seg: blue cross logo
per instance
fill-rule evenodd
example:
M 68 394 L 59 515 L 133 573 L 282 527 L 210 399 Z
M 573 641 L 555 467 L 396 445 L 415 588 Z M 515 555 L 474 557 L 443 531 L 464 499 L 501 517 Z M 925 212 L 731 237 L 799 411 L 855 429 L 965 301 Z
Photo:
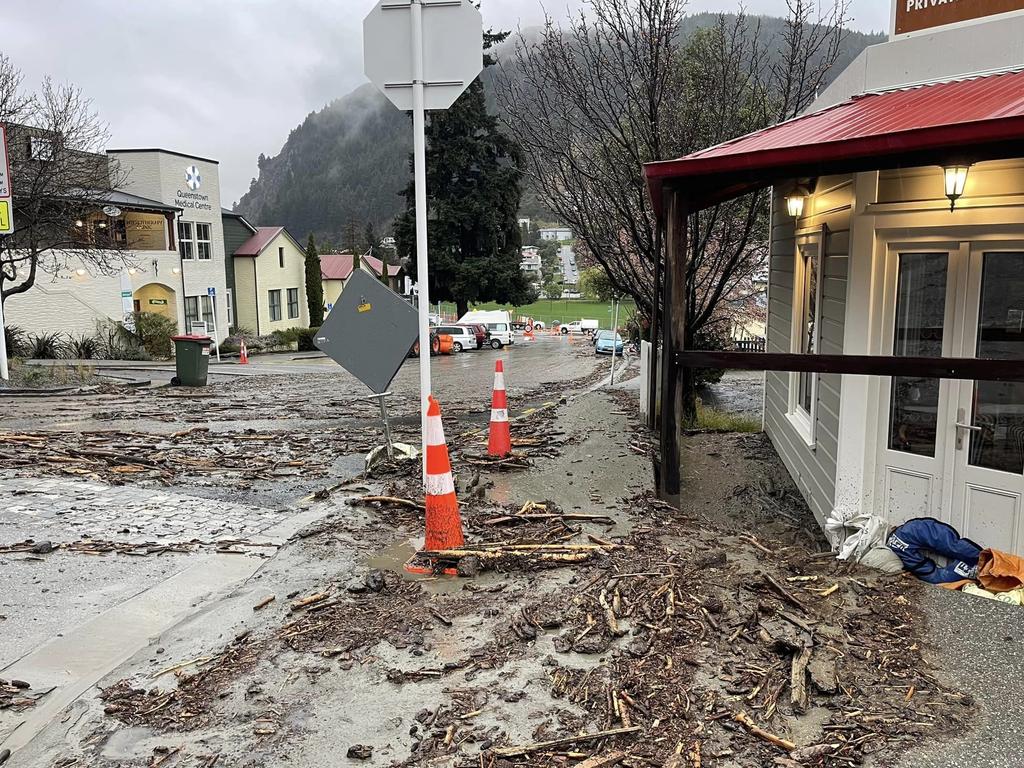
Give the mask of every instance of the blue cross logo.
M 201 186 L 201 177 L 199 169 L 194 165 L 193 165 L 185 169 L 185 175 L 186 183 L 190 190 L 195 191 Z

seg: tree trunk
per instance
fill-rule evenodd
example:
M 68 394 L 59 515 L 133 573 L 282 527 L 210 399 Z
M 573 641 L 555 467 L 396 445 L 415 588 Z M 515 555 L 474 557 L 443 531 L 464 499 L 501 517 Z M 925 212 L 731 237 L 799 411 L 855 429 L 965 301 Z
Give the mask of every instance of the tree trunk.
M 457 307 L 457 319 L 462 318 L 469 310 L 468 301 L 464 299 L 459 299 L 456 301 Z

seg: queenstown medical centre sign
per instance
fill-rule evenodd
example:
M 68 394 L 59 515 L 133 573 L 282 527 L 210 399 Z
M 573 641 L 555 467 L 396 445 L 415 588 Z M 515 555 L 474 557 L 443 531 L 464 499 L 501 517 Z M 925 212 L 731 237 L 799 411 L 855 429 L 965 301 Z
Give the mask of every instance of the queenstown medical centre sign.
M 903 34 L 927 30 L 937 27 L 972 20 L 1003 13 L 1024 10 L 1024 0 L 896 0 L 895 34 Z
M 213 210 L 209 200 L 209 196 L 198 192 L 202 182 L 201 174 L 197 166 L 193 165 L 186 168 L 184 172 L 185 183 L 190 191 L 185 191 L 180 189 L 176 191 L 176 204 L 184 209 L 199 210 Z

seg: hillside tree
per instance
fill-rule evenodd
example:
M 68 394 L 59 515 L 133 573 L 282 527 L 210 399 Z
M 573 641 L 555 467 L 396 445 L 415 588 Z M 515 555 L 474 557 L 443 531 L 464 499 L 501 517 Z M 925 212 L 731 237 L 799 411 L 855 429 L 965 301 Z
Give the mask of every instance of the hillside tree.
M 633 297 L 642 316 L 649 319 L 654 306 L 656 264 L 663 263 L 664 254 L 656 249 L 656 224 L 643 173 L 643 163 L 682 156 L 795 116 L 810 104 L 841 52 L 849 0 L 787 0 L 788 16 L 780 34 L 767 35 L 743 14 L 718 17 L 714 25 L 681 38 L 686 0 L 587 0 L 587 10 L 577 13 L 564 28 L 549 18 L 537 36 L 520 35 L 510 73 L 500 81 L 499 94 L 510 129 L 523 146 L 528 174 L 543 203 L 574 231 L 579 245 L 607 275 L 616 292 Z M 732 308 L 744 304 L 748 294 L 761 290 L 754 278 L 768 257 L 768 194 L 760 191 L 689 216 L 690 248 L 686 290 L 689 296 L 684 344 L 692 349 L 700 339 L 720 338 L 717 327 L 729 324 Z M 693 406 L 692 390 L 684 398 Z
M 321 266 L 318 252 L 313 234 L 309 234 L 304 260 L 305 276 L 305 284 L 309 314 L 309 328 L 318 328 L 323 324 L 324 316 L 324 299 Z
M 13 203 L 14 233 L 0 237 L 0 302 L 32 289 L 42 274 L 56 275 L 78 267 L 109 276 L 134 263 L 130 244 L 113 236 L 100 210 L 114 190 L 123 184 L 126 176 L 118 164 L 104 154 L 110 133 L 80 88 L 44 79 L 38 91 L 26 91 L 22 72 L 0 52 L 0 121 L 7 129 Z
M 535 300 L 534 292 L 519 267 L 521 246 L 518 212 L 522 191 L 522 155 L 518 143 L 500 129 L 498 118 L 488 112 L 483 83 L 478 77 L 448 111 L 430 113 L 426 131 L 427 157 L 428 250 L 430 259 L 429 288 L 432 301 L 455 301 L 459 317 L 467 312 L 471 302 L 493 301 L 520 306 Z M 416 271 L 415 188 L 411 182 L 405 193 L 407 209 L 394 222 L 399 257 L 407 262 L 412 273 Z M 488 32 L 484 35 L 484 51 L 506 39 L 508 34 Z M 492 67 L 496 61 L 485 52 L 485 67 Z

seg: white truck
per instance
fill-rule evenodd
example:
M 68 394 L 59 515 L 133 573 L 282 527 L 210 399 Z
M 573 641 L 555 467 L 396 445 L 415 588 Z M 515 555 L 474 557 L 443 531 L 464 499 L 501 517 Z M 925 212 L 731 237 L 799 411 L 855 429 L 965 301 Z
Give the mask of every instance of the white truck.
M 560 330 L 563 335 L 571 333 L 576 334 L 581 333 L 587 335 L 595 335 L 599 327 L 599 322 L 595 319 L 581 319 L 570 323 L 561 325 Z
M 512 329 L 510 312 L 498 310 L 490 311 L 470 311 L 457 321 L 461 324 L 466 323 L 478 323 L 486 326 L 490 334 L 490 346 L 494 349 L 500 349 L 504 346 L 514 344 L 514 335 Z

